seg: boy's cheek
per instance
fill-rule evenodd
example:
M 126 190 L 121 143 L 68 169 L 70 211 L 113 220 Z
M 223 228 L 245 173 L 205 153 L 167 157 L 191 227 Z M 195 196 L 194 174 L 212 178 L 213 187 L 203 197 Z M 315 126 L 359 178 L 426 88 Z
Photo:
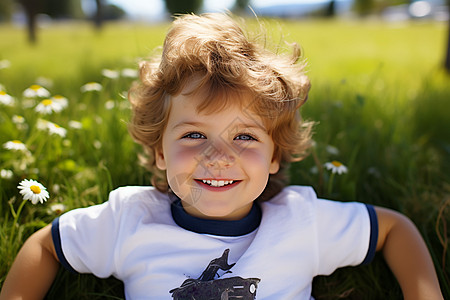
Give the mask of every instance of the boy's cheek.
M 247 165 L 264 166 L 268 165 L 272 161 L 272 157 L 273 155 L 267 151 L 262 151 L 259 149 L 255 149 L 249 148 L 247 149 L 246 149 L 240 153 L 238 155 L 243 164 Z
M 160 166 L 164 166 L 169 180 L 171 179 L 170 177 L 180 176 L 182 174 L 193 173 L 197 167 L 202 165 L 202 155 L 197 151 L 190 149 L 178 150 L 172 149 L 172 152 L 166 153 L 164 161 Z

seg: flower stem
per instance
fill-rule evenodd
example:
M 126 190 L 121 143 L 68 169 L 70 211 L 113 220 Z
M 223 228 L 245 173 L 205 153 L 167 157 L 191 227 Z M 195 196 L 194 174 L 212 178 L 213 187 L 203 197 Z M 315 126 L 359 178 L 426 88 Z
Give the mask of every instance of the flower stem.
M 335 172 L 332 172 L 329 179 L 328 184 L 328 196 L 331 196 L 333 188 L 333 184 L 335 175 Z
M 18 209 L 17 212 L 14 212 L 13 208 L 12 210 L 14 218 L 14 220 L 11 233 L 10 236 L 11 240 L 13 239 L 15 234 L 15 230 L 18 225 L 18 219 L 20 215 L 23 208 L 28 200 L 23 200 Z
M 312 154 L 315 164 L 317 167 L 319 175 L 319 183 L 318 181 L 319 192 L 322 194 L 324 190 L 324 178 L 323 165 L 320 161 L 318 155 L 317 155 L 315 147 L 314 146 L 312 153 Z

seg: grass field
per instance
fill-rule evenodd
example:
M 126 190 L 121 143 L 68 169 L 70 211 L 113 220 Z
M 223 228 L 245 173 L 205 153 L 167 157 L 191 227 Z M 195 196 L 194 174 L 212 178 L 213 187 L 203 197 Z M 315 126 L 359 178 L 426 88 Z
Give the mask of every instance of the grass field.
M 450 77 L 441 70 L 446 42 L 446 24 L 424 22 L 387 24 L 374 21 L 311 20 L 286 22 L 266 20 L 272 39 L 277 45 L 281 36 L 291 42 L 296 41 L 302 45 L 312 81 L 312 91 L 302 113 L 305 119 L 317 121 L 315 129 L 315 146 L 310 156 L 290 168 L 291 183 L 312 185 L 321 197 L 345 201 L 356 200 L 392 208 L 408 215 L 421 231 L 431 251 L 445 297 L 450 299 L 450 252 L 449 247 L 450 201 L 450 117 Z M 61 23 L 40 29 L 38 45 L 28 46 L 23 29 L 7 25 L 0 25 L 0 80 L 3 91 L 0 96 L 0 179 L 0 286 L 21 244 L 31 233 L 52 221 L 61 211 L 103 202 L 111 189 L 122 185 L 148 184 L 149 174 L 138 165 L 137 155 L 141 150 L 126 133 L 130 110 L 124 94 L 134 79 L 124 69 L 136 69 L 138 59 L 148 56 L 163 40 L 168 24 L 150 26 L 141 24 L 107 24 L 101 32 L 96 32 L 86 23 Z M 381 258 L 366 267 L 341 269 L 331 276 L 316 278 L 314 290 L 315 299 L 400 299 L 400 289 Z M 119 299 L 123 297 L 121 284 L 114 279 L 96 280 L 87 275 L 74 275 L 61 271 L 47 299 Z M 22 93 L 33 84 L 39 84 L 47 89 L 51 96 L 60 95 L 68 99 L 68 107 L 60 112 L 47 115 L 36 112 L 35 107 L 43 98 L 26 99 Z M 16 187 L 24 178 L 37 180 L 49 189 L 50 200 L 43 204 L 24 203 Z M 332 175 L 322 166 L 333 159 L 348 167 L 348 174 Z M 8 150 L 3 145 L 12 140 L 20 141 L 28 150 Z M 102 90 L 82 92 L 80 88 L 88 82 L 96 82 L 102 86 Z M 53 133 L 48 129 L 42 130 L 43 119 L 66 130 Z M 117 71 L 104 74 L 105 69 Z M 6 95 L 13 97 L 7 104 Z M 286 47 L 281 43 L 279 52 Z

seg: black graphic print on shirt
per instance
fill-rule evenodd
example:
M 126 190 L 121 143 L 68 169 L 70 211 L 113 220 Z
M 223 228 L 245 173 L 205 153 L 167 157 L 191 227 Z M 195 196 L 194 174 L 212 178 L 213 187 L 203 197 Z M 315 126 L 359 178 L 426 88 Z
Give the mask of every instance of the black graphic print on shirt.
M 238 299 L 251 300 L 256 299 L 256 294 L 257 286 L 260 281 L 258 278 L 249 278 L 235 277 L 220 279 L 215 279 L 218 275 L 219 270 L 225 271 L 225 274 L 232 273 L 230 270 L 235 264 L 228 264 L 229 249 L 226 249 L 223 253 L 221 257 L 213 259 L 206 268 L 198 279 L 186 279 L 179 288 L 176 288 L 169 291 L 172 295 L 173 299 L 178 300 L 187 300 L 198 299 L 207 300 L 212 299 L 217 300 Z

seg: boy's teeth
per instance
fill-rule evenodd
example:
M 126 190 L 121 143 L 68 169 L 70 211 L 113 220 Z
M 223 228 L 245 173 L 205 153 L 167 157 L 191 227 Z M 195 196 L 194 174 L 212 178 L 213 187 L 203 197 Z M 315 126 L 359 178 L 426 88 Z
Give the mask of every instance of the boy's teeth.
M 224 180 L 226 181 L 222 180 L 201 180 L 204 181 L 202 182 L 211 186 L 218 187 L 220 187 L 231 184 L 234 182 L 231 179 L 230 181 Z

